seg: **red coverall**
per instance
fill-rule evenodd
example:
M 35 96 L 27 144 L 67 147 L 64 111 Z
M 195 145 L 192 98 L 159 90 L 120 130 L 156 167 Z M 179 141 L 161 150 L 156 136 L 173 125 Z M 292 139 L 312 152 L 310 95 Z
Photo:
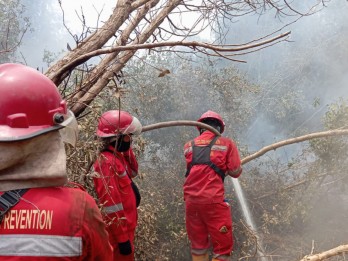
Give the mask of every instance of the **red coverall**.
M 213 256 L 218 260 L 228 260 L 230 254 L 233 248 L 232 222 L 230 205 L 224 201 L 224 185 L 221 176 L 213 170 L 209 165 L 193 165 L 185 181 L 183 188 L 186 207 L 186 226 L 189 239 L 191 243 L 191 253 L 198 256 L 206 254 L 212 243 L 213 249 Z M 224 172 L 231 171 L 236 171 L 234 178 L 240 177 L 241 171 L 241 162 L 237 148 L 231 139 L 224 137 L 219 137 L 212 147 L 210 155 L 210 160 L 219 168 Z M 216 135 L 210 131 L 206 131 L 193 140 L 197 146 L 205 146 L 209 144 Z M 192 159 L 192 142 L 187 142 L 184 147 L 184 153 L 186 160 L 188 169 Z
M 114 260 L 121 261 L 134 260 L 134 244 L 133 244 L 137 222 L 137 211 L 135 195 L 131 186 L 131 177 L 136 176 L 138 169 L 138 164 L 131 148 L 126 152 L 122 153 L 115 151 L 113 147 L 109 146 L 108 150 L 102 152 L 99 158 L 94 164 L 94 169 L 99 175 L 98 177 L 94 177 L 95 188 L 100 202 L 103 206 L 105 215 L 104 219 L 107 225 L 107 229 L 109 233 L 111 243 L 114 248 Z M 125 241 L 130 240 L 132 247 L 132 254 L 128 255 L 121 255 L 118 248 L 118 243 L 127 242 Z
M 48 260 L 52 261 L 65 260 L 73 261 L 84 260 L 93 260 L 106 261 L 112 260 L 112 248 L 108 241 L 108 235 L 105 229 L 101 214 L 93 198 L 87 193 L 79 189 L 64 187 L 50 187 L 48 188 L 31 188 L 23 195 L 21 200 L 5 215 L 0 227 L 0 260 L 15 261 L 19 260 L 32 261 Z

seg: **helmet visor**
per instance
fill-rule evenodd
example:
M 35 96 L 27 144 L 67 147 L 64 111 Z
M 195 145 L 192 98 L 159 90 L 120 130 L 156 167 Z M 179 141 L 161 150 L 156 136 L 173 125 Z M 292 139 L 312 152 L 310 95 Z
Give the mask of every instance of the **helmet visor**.
M 138 135 L 140 134 L 142 130 L 142 126 L 140 122 L 137 118 L 133 116 L 133 118 L 131 124 L 128 126 L 123 130 L 122 129 L 122 134 L 129 134 Z
M 60 124 L 63 128 L 59 130 L 63 142 L 68 143 L 75 147 L 78 137 L 78 124 L 76 119 L 72 111 L 69 110 L 67 116 L 66 114 L 64 122 Z

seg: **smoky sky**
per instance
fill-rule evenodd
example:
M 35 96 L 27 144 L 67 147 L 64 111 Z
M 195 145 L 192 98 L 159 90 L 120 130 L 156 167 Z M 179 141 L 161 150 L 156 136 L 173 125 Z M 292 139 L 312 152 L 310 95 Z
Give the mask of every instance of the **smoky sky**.
M 281 32 L 291 31 L 289 42 L 283 42 L 255 53 L 249 54 L 243 57 L 247 62 L 246 64 L 236 64 L 238 68 L 247 73 L 250 80 L 261 85 L 267 83 L 269 88 L 279 88 L 279 82 L 286 83 L 284 87 L 290 86 L 293 87 L 296 83 L 296 88 L 303 91 L 308 101 L 312 103 L 313 99 L 319 98 L 321 105 L 329 104 L 336 101 L 340 97 L 348 97 L 348 76 L 347 72 L 348 62 L 348 54 L 346 46 L 348 31 L 348 5 L 347 1 L 339 0 L 327 2 L 327 6 L 311 16 L 304 17 L 295 23 L 284 28 Z M 229 31 L 231 32 L 227 37 L 228 41 L 246 42 L 254 38 L 259 38 L 272 32 L 296 19 L 292 17 L 275 18 L 274 12 L 269 12 L 268 14 L 260 16 L 255 15 L 241 18 L 238 22 L 231 24 Z M 274 80 L 275 76 L 281 80 Z M 320 110 L 321 106 L 314 111 Z M 268 95 L 272 95 L 271 91 Z M 300 78 L 304 80 L 299 81 Z
M 252 150 L 256 150 L 264 146 L 289 137 L 300 136 L 302 130 L 307 133 L 323 130 L 321 119 L 330 104 L 338 101 L 340 97 L 348 98 L 348 52 L 346 43 L 348 39 L 348 2 L 343 0 L 329 1 L 326 6 L 313 15 L 303 17 L 296 22 L 291 24 L 297 18 L 292 16 L 279 18 L 274 11 L 270 11 L 260 16 L 254 14 L 241 17 L 228 24 L 226 39 L 226 43 L 245 43 L 262 37 L 283 28 L 278 34 L 291 31 L 290 39 L 254 53 L 247 54 L 237 58 L 245 60 L 246 64 L 236 63 L 236 67 L 247 75 L 249 81 L 261 86 L 264 91 L 262 99 L 280 99 L 290 90 L 300 94 L 303 100 L 300 104 L 297 113 L 291 116 L 288 123 L 278 122 L 271 116 L 267 115 L 261 104 L 254 104 L 258 111 L 254 120 L 241 138 Z M 309 7 L 306 0 L 298 5 L 299 10 L 305 10 Z M 227 61 L 222 61 L 223 66 L 229 65 Z
M 68 50 L 67 44 L 72 48 L 76 47 L 76 42 L 74 38 L 79 38 L 82 31 L 88 28 L 92 29 L 103 22 L 111 12 L 110 5 L 115 3 L 111 0 L 100 1 L 94 0 L 75 1 L 65 0 L 62 1 L 62 6 L 64 10 L 64 15 L 57 0 L 35 1 L 22 1 L 25 7 L 24 17 L 29 17 L 31 26 L 31 31 L 26 33 L 23 39 L 19 52 L 17 52 L 17 60 L 34 68 L 38 68 L 44 72 L 49 66 L 43 61 L 45 50 L 50 52 L 56 60 L 62 57 Z M 84 18 L 86 26 L 81 25 Z M 101 16 L 97 22 L 97 14 Z

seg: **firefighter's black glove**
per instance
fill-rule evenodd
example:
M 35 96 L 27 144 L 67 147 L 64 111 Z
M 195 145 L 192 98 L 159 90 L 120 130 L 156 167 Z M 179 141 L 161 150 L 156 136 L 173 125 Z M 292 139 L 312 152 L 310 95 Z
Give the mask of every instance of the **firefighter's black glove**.
M 130 255 L 132 253 L 132 249 L 130 241 L 128 239 L 128 241 L 120 243 L 118 243 L 118 247 L 119 247 L 120 254 L 125 255 Z

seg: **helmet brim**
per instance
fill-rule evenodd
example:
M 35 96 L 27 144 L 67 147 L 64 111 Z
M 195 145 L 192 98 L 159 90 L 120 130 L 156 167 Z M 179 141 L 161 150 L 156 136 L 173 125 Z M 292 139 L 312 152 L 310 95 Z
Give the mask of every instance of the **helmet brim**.
M 72 112 L 68 110 L 68 112 L 63 123 L 52 126 L 43 125 L 39 126 L 31 126 L 27 128 L 12 128 L 6 125 L 0 125 L 0 142 L 9 142 L 24 141 L 49 132 L 56 131 L 60 130 L 64 128 L 68 128 L 73 125 L 77 126 L 76 120 Z M 77 130 L 74 126 L 75 132 L 75 138 L 77 134 Z M 63 139 L 64 141 L 64 136 Z
M 0 142 L 11 142 L 27 140 L 46 133 L 59 130 L 60 129 L 64 128 L 65 127 L 60 125 L 52 126 L 33 126 L 26 128 L 12 128 L 8 126 L 0 126 Z

